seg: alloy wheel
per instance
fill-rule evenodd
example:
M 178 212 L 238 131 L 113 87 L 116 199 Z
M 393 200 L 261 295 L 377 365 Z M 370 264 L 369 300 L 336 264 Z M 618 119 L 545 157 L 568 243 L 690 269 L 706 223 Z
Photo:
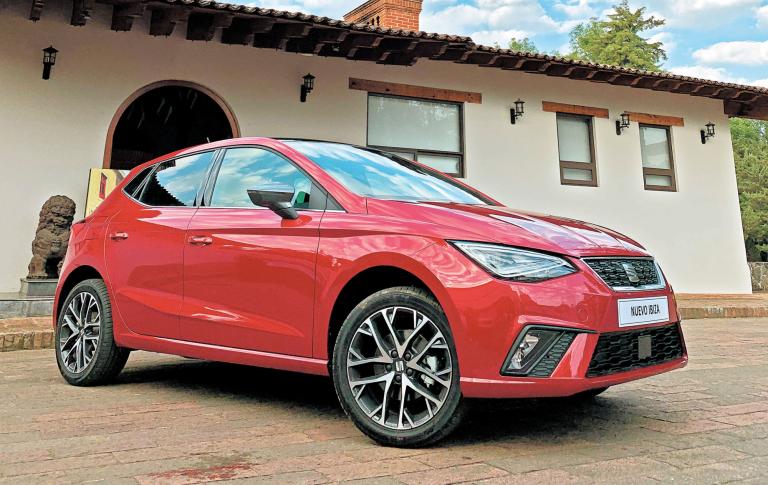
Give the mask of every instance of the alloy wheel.
M 449 394 L 453 371 L 450 351 L 443 333 L 431 319 L 416 309 L 399 306 L 391 306 L 380 310 L 369 316 L 358 327 L 350 343 L 347 358 L 347 373 L 348 383 L 358 406 L 372 421 L 389 429 L 402 430 L 413 429 L 428 423 L 444 405 Z
M 59 334 L 58 348 L 62 362 L 69 372 L 76 374 L 83 372 L 93 360 L 99 345 L 101 325 L 101 312 L 100 305 L 96 297 L 87 291 L 82 291 L 72 298 L 66 308 L 61 323 L 61 328 Z

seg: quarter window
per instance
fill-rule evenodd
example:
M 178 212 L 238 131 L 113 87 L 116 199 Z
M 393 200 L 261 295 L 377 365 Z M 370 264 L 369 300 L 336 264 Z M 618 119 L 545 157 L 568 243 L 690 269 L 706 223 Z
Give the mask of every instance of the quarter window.
M 266 149 L 250 147 L 228 149 L 221 163 L 209 205 L 213 207 L 255 207 L 247 192 L 270 186 L 287 186 L 294 190 L 293 206 L 298 209 L 325 209 L 325 194 L 315 186 L 308 176 L 282 156 Z
M 464 176 L 464 161 L 462 137 L 462 104 L 446 102 L 369 94 L 368 101 L 368 145 L 408 159 L 412 159 L 453 176 Z
M 641 152 L 643 168 L 644 184 L 646 190 L 653 190 L 676 191 L 676 186 L 673 157 L 670 140 L 670 130 L 669 126 L 647 125 L 640 125 Z
M 206 152 L 160 163 L 149 177 L 138 198 L 142 203 L 152 206 L 194 206 L 199 190 L 214 156 L 214 152 Z
M 588 116 L 581 116 L 557 113 L 557 129 L 559 156 L 560 179 L 563 185 L 576 185 L 597 186 L 596 167 L 594 152 L 592 125 L 592 118 Z

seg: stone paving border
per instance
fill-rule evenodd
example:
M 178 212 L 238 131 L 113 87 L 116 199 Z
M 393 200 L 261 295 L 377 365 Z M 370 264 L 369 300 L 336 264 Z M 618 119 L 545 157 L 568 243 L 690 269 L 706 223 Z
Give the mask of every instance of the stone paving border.
M 22 318 L 4 319 L 0 320 L 0 352 L 4 352 L 18 350 L 33 350 L 53 348 L 53 330 L 50 317 L 31 317 L 29 318 Z

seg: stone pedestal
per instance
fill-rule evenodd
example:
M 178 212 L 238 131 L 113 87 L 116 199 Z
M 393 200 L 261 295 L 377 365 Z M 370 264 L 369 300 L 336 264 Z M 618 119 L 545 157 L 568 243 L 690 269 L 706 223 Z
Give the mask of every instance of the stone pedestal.
M 58 279 L 37 279 L 21 278 L 21 286 L 20 295 L 22 298 L 29 297 L 53 297 L 58 283 Z

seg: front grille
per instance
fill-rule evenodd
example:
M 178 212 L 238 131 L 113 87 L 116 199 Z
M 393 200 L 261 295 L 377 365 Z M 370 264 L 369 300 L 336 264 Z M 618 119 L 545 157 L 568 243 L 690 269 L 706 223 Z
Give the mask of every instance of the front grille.
M 542 358 L 531 370 L 528 375 L 532 377 L 549 377 L 555 369 L 558 364 L 576 336 L 576 332 L 564 332 L 557 341 Z
M 622 372 L 663 363 L 682 357 L 683 353 L 682 335 L 678 323 L 664 326 L 637 330 L 605 333 L 600 336 L 587 372 L 587 377 L 593 377 Z M 651 350 L 649 357 L 639 358 L 638 338 L 644 336 L 651 336 Z
M 584 260 L 598 275 L 607 285 L 615 289 L 620 288 L 640 288 L 652 287 L 661 285 L 661 278 L 656 265 L 652 259 L 630 258 L 589 258 Z

